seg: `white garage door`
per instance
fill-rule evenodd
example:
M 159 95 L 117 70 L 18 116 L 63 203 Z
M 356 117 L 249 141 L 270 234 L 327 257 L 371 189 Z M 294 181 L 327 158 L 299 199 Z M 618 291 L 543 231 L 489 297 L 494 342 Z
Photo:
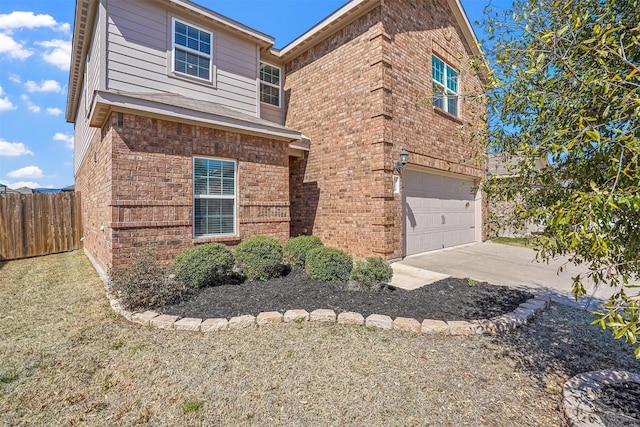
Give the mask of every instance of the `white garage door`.
M 406 169 L 403 173 L 403 185 L 405 225 L 405 254 L 409 255 L 474 242 L 476 233 L 475 196 L 473 180 L 462 178 L 439 175 L 415 171 Z

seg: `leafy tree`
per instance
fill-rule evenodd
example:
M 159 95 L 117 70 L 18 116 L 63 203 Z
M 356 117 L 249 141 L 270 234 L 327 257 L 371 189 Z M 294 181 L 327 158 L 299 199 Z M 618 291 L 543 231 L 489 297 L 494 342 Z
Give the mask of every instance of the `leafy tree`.
M 490 197 L 517 201 L 517 211 L 522 220 L 543 224 L 546 231 L 539 241 L 538 256 L 544 258 L 568 254 L 572 263 L 589 265 L 588 276 L 599 286 L 616 286 L 616 293 L 596 316 L 595 324 L 612 329 L 614 336 L 636 344 L 640 338 L 638 281 L 640 266 L 640 0 L 514 0 L 512 10 L 500 15 L 488 8 L 487 28 L 490 36 L 485 47 L 492 67 L 490 73 L 493 83 L 489 90 L 490 150 L 503 153 L 511 167 L 513 178 L 506 181 L 490 177 L 485 185 Z M 583 283 L 586 277 L 573 277 L 573 292 L 577 297 L 586 294 Z M 540 159 L 549 160 L 549 167 L 541 169 L 535 166 Z M 640 345 L 635 356 L 640 357 Z

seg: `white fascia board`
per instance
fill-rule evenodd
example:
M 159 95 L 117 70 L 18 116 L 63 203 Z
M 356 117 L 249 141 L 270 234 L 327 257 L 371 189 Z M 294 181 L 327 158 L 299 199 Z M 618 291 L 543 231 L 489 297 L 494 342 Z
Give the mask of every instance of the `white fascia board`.
M 335 25 L 347 16 L 363 6 L 367 6 L 373 4 L 380 4 L 383 0 L 352 0 L 324 19 L 302 35 L 294 40 L 286 46 L 278 51 L 279 56 L 283 57 L 295 49 L 316 37 L 330 27 Z
M 273 37 L 251 28 L 232 19 L 192 2 L 188 0 L 164 0 L 181 8 L 204 17 L 205 18 L 215 22 L 218 24 L 233 30 L 244 34 L 252 38 L 257 40 L 260 45 L 266 48 L 273 46 L 275 40 Z

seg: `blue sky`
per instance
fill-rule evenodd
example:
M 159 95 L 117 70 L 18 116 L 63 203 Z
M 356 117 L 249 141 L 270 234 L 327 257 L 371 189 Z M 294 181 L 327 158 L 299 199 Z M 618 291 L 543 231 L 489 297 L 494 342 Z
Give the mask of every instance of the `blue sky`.
M 0 0 L 0 183 L 16 188 L 24 186 L 58 188 L 73 184 L 73 125 L 65 122 L 65 113 L 75 0 Z M 195 0 L 199 4 L 276 38 L 276 48 L 284 46 L 344 4 L 347 0 Z M 461 0 L 470 21 L 482 20 L 483 7 L 490 1 L 496 6 L 507 7 L 511 0 Z M 476 28 L 478 39 L 483 36 Z

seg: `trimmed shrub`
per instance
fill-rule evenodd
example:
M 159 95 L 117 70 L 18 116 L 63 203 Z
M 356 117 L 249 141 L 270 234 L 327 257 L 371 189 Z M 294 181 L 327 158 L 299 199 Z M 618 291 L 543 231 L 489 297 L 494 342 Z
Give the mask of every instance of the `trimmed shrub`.
M 240 272 L 250 280 L 260 280 L 264 281 L 281 276 L 284 270 L 282 246 L 276 238 L 260 235 L 256 235 L 240 243 L 236 248 L 234 253 L 237 266 Z
M 310 250 L 324 245 L 318 236 L 299 236 L 290 239 L 286 242 L 283 249 L 284 261 L 293 269 L 304 269 L 307 254 Z
M 356 289 L 365 290 L 375 292 L 379 291 L 381 288 L 389 283 L 393 275 L 393 270 L 381 257 L 371 257 L 356 262 L 354 267 L 351 272 L 350 279 L 356 286 L 353 287 Z
M 306 271 L 312 279 L 328 282 L 344 282 L 348 280 L 351 271 L 353 267 L 353 261 L 351 256 L 345 252 L 336 248 L 322 246 L 313 249 L 308 252 L 306 258 Z
M 183 298 L 188 293 L 188 287 L 171 275 L 168 265 L 159 261 L 156 253 L 150 248 L 145 248 L 138 251 L 132 256 L 134 262 L 127 268 L 109 270 L 109 289 L 120 301 L 125 308 L 132 311 L 139 311 L 158 307 L 175 302 Z
M 175 258 L 174 269 L 177 279 L 182 281 L 189 286 L 196 288 L 219 285 L 225 283 L 233 272 L 234 260 L 233 254 L 228 247 L 220 243 L 209 243 L 192 247 L 186 249 Z

